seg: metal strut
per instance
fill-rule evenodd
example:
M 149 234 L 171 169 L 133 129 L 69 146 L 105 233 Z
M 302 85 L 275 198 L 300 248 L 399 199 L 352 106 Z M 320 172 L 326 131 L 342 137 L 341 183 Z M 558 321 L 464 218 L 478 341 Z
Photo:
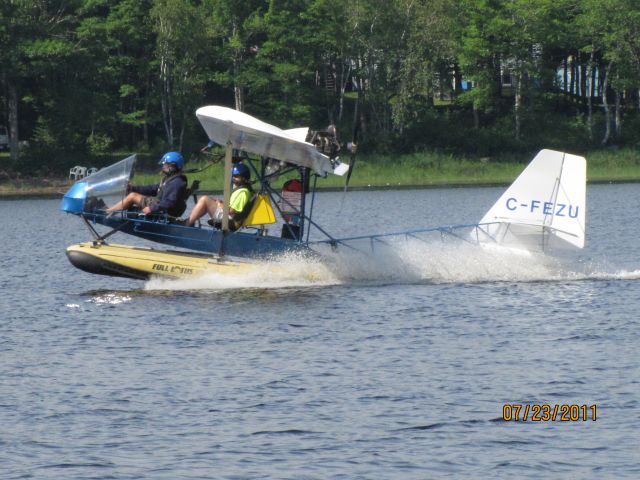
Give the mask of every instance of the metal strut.
M 92 234 L 94 238 L 93 243 L 102 244 L 106 244 L 105 240 L 122 229 L 122 228 L 132 221 L 128 219 L 122 223 L 122 224 L 103 235 L 100 235 L 97 231 L 89 222 L 83 215 L 81 217 L 85 224 Z

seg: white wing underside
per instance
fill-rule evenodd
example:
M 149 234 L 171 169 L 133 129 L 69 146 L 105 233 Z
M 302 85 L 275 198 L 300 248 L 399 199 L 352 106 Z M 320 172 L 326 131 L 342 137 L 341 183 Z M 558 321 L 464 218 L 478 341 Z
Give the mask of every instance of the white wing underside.
M 223 146 L 231 142 L 234 148 L 258 155 L 276 159 L 301 166 L 310 168 L 320 175 L 332 174 L 343 175 L 346 171 L 339 162 L 334 165 L 327 156 L 321 153 L 311 144 L 305 141 L 308 128 L 300 128 L 284 130 L 261 121 L 245 113 L 221 106 L 207 106 L 197 109 L 196 115 L 210 139 Z

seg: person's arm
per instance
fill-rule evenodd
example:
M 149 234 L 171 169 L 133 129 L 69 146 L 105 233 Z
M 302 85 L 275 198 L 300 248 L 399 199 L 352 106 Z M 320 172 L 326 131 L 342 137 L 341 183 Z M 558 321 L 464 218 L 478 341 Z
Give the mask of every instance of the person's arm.
M 206 146 L 202 147 L 201 152 L 205 152 L 209 150 L 214 146 L 216 145 L 214 141 L 212 140 L 210 140 Z
M 144 185 L 138 186 L 132 185 L 129 191 L 141 194 L 147 196 L 156 196 L 159 188 L 159 184 L 155 184 L 153 185 Z

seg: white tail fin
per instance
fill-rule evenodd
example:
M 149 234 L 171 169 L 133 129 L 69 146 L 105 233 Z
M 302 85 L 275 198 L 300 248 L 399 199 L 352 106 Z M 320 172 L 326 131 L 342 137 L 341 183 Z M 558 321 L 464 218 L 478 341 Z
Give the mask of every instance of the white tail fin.
M 501 244 L 505 243 L 545 249 L 551 241 L 557 238 L 579 248 L 584 248 L 585 239 L 586 197 L 586 160 L 582 157 L 551 150 L 541 150 L 526 168 L 480 221 L 484 232 L 492 239 Z

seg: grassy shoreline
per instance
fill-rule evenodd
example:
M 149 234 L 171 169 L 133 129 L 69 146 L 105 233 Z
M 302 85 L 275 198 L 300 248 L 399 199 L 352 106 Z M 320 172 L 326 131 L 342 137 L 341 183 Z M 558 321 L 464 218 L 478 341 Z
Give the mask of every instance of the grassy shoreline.
M 427 152 L 409 155 L 387 156 L 363 156 L 359 158 L 350 183 L 350 189 L 455 187 L 470 186 L 509 185 L 524 168 L 528 160 L 519 158 L 491 159 L 471 159 Z M 585 155 L 587 159 L 587 178 L 589 183 L 609 183 L 640 182 L 640 151 L 633 149 L 592 152 Z M 28 178 L 30 179 L 8 180 L 0 184 L 0 197 L 5 198 L 29 196 L 61 196 L 73 182 L 65 178 Z M 218 164 L 201 172 L 189 175 L 190 180 L 197 179 L 201 180 L 201 192 L 217 192 L 222 190 L 222 169 Z M 329 175 L 326 179 L 318 179 L 318 188 L 327 190 L 340 189 L 344 187 L 344 178 Z M 143 173 L 135 175 L 135 184 L 156 183 L 159 178 L 158 173 Z M 188 166 L 194 168 L 197 164 Z

